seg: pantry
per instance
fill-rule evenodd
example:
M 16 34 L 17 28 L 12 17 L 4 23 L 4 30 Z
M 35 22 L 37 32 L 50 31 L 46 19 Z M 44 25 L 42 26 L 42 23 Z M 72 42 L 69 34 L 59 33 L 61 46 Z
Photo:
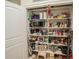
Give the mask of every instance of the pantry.
M 73 37 L 72 31 L 73 33 L 72 26 L 72 20 L 73 22 L 72 17 L 72 4 L 62 5 L 54 6 L 49 4 L 49 5 L 43 7 L 35 8 L 30 8 L 28 9 L 28 13 L 27 13 L 28 15 L 29 25 L 28 29 L 29 27 L 28 42 L 28 53 L 30 58 L 30 56 L 33 57 L 33 59 L 68 59 L 72 58 L 72 35 Z
M 6 23 L 6 41 L 5 39 L 6 45 L 5 49 L 6 51 L 6 59 L 72 59 L 73 55 L 73 46 L 72 48 L 73 44 L 72 42 L 73 40 L 73 1 L 71 0 L 7 0 L 6 3 L 6 21 L 5 19 Z

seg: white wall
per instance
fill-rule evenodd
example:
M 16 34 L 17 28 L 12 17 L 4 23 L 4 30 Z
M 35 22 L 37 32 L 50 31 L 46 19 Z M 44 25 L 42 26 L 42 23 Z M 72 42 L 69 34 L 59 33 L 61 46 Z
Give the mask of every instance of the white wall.
M 32 0 L 21 0 L 21 5 L 24 6 L 28 4 L 31 4 L 32 2 Z
M 21 0 L 6 0 L 9 1 L 13 3 L 15 3 L 19 5 L 21 4 Z
M 28 57 L 27 52 L 28 52 L 27 49 L 27 35 L 26 31 L 27 27 L 26 28 L 27 23 L 26 18 L 26 11 L 23 7 L 17 6 L 17 5 L 12 3 L 6 2 L 6 11 L 5 16 L 6 14 L 6 21 L 5 19 L 6 23 L 5 25 L 6 27 L 6 36 L 5 40 L 6 46 L 6 59 L 28 59 L 28 58 L 27 55 Z

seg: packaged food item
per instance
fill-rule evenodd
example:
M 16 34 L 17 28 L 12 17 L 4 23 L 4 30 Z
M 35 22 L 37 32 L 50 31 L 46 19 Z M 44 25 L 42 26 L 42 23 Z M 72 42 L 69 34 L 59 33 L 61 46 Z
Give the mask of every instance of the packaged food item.
M 58 24 L 55 22 L 53 22 L 52 27 L 58 27 Z
M 37 39 L 35 37 L 31 37 L 33 38 L 31 39 L 35 41 Z
M 62 15 L 65 17 L 63 18 L 67 18 L 71 16 L 70 15 L 68 12 L 62 12 Z
M 52 27 L 52 23 L 49 23 L 49 27 Z
M 60 27 L 64 27 L 64 22 L 61 22 L 60 25 Z
M 47 19 L 47 13 L 46 12 L 42 12 L 44 13 L 44 19 Z
M 63 56 L 59 55 L 58 59 L 62 59 L 62 57 Z
M 61 44 L 64 44 L 64 38 L 61 38 Z
M 37 35 L 36 31 L 34 31 L 33 35 Z
M 64 15 L 60 15 L 56 18 L 61 19 L 65 18 L 64 17 Z
M 66 26 L 68 25 L 65 21 L 64 26 L 64 27 L 68 27 Z
M 40 19 L 43 19 L 43 14 L 44 13 L 40 12 Z
M 54 39 L 52 39 L 51 42 L 53 44 L 55 44 L 56 40 Z
M 47 43 L 48 43 L 48 39 L 50 39 L 48 37 L 44 37 L 44 42 Z
M 61 35 L 61 31 L 56 31 L 56 35 L 60 36 Z
M 52 32 L 47 33 L 50 35 L 52 35 Z
M 58 54 L 56 53 L 61 54 L 62 54 L 62 52 L 60 48 L 58 48 L 55 53 Z
M 54 59 L 54 53 L 50 53 L 50 59 Z
M 53 34 L 55 37 L 56 33 L 55 30 L 53 30 Z
M 35 48 L 35 50 L 38 50 L 38 45 L 36 43 Z
M 47 35 L 47 30 L 42 29 L 44 30 L 42 30 L 43 34 L 43 35 Z
M 64 31 L 63 30 L 63 35 L 67 35 L 68 34 Z
M 34 14 L 33 12 L 32 16 L 32 20 L 39 20 L 40 18 L 39 14 Z

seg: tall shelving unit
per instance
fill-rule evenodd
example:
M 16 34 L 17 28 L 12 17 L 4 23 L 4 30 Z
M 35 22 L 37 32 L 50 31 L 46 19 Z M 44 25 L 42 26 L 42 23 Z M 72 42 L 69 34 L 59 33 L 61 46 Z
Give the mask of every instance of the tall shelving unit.
M 42 55 L 40 56 L 46 57 L 43 59 L 69 59 L 69 54 L 70 44 L 71 42 L 69 41 L 73 39 L 71 39 L 72 35 L 71 33 L 70 35 L 70 32 L 72 28 L 72 22 L 71 24 L 72 20 L 72 17 L 71 19 L 72 13 L 71 15 L 72 11 L 72 5 L 63 5 L 59 6 L 51 6 L 51 10 L 53 15 L 49 18 L 48 19 L 47 12 L 47 7 L 37 8 L 28 9 L 28 17 L 30 18 L 28 18 L 30 22 L 29 23 L 29 30 L 30 28 L 29 32 L 30 31 L 28 35 L 28 39 L 29 39 L 28 41 L 29 45 L 29 49 L 30 55 L 35 55 L 36 57 L 36 59 L 37 59 L 41 58 L 39 56 L 40 53 Z

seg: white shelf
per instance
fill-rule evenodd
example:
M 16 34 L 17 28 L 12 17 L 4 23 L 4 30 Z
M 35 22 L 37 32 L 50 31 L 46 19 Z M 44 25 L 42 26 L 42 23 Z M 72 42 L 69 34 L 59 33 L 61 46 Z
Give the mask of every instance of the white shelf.
M 58 10 L 66 8 L 67 9 L 71 8 L 71 6 L 69 6 L 65 7 L 67 6 L 63 7 L 64 6 L 60 7 L 51 8 L 51 10 Z M 42 8 L 40 9 L 30 9 L 30 11 L 34 12 L 45 11 L 48 9 L 46 8 Z M 56 6 L 58 4 L 57 2 Z M 46 5 L 47 6 L 49 3 Z M 68 1 L 69 1 L 70 0 L 68 0 Z M 43 2 L 43 4 L 44 4 L 44 3 Z M 65 3 L 64 2 L 64 4 L 65 4 Z M 35 8 L 36 8 L 36 7 L 35 6 Z
M 49 29 L 70 29 L 70 27 L 49 27 Z
M 69 27 L 28 27 L 31 29 L 72 29 Z
M 59 44 L 47 43 L 39 43 L 42 44 L 52 45 L 61 46 L 68 46 L 64 44 Z
M 50 45 L 61 46 L 68 46 L 65 44 L 60 44 L 48 43 L 38 43 L 41 44 L 45 44 Z M 31 42 L 34 43 L 36 42 Z M 37 42 L 36 44 L 38 44 Z
M 65 20 L 70 19 L 72 18 L 49 18 L 46 20 Z
M 64 5 L 73 4 L 73 0 L 56 0 L 58 1 L 54 0 L 56 1 L 52 0 L 46 0 L 48 1 L 40 2 L 35 2 L 34 4 L 34 2 L 30 4 L 25 4 L 25 7 L 28 9 L 39 8 L 43 7 L 47 7 L 48 3 L 49 4 L 52 6 L 57 6 Z M 35 11 L 36 11 L 36 10 L 35 9 Z
M 59 35 L 61 36 L 57 35 L 59 36 L 55 35 L 39 35 L 29 34 L 29 36 L 35 36 L 46 37 L 69 37 L 66 35 Z
M 44 21 L 44 24 L 42 24 L 46 26 L 42 27 L 39 27 L 41 26 L 37 27 L 33 26 L 35 27 L 29 27 L 29 29 L 31 29 L 35 31 L 34 29 L 39 29 L 39 32 L 41 28 L 41 30 L 45 30 L 48 32 L 44 35 L 43 35 L 39 33 L 32 33 L 34 34 L 30 33 L 28 34 L 31 40 L 33 37 L 37 37 L 35 38 L 40 37 L 42 37 L 43 41 L 42 42 L 38 42 L 34 41 L 33 43 L 37 43 L 35 44 L 35 48 L 38 49 L 38 50 L 33 50 L 31 50 L 39 53 L 40 52 L 44 53 L 42 52 L 48 53 L 52 53 L 53 54 L 67 56 L 68 58 L 68 54 L 64 54 L 66 53 L 62 53 L 63 51 L 61 48 L 58 47 L 68 47 L 69 46 L 69 42 L 68 44 L 65 40 L 66 44 L 60 44 L 62 43 L 55 44 L 57 43 L 52 43 L 44 42 L 44 38 L 46 37 L 46 39 L 50 40 L 47 38 L 51 37 L 53 37 L 49 39 L 56 38 L 58 38 L 55 40 L 59 40 L 58 41 L 63 39 L 61 38 L 68 38 L 67 41 L 69 41 L 69 33 L 65 30 L 68 30 L 70 33 L 71 26 L 72 16 L 71 18 L 71 13 L 70 13 L 72 5 L 71 7 L 71 5 L 69 6 L 65 7 L 67 6 L 61 6 L 63 7 L 59 6 L 61 7 L 56 7 L 52 8 L 53 13 L 52 11 L 53 15 L 61 15 L 62 12 L 66 12 L 70 14 L 70 17 L 64 18 L 58 18 L 50 17 L 52 18 L 45 17 L 41 17 L 45 19 L 40 19 L 42 18 L 38 19 L 32 19 L 32 23 L 37 22 L 37 24 L 38 26 L 39 23 L 38 22 L 40 21 Z M 44 8 L 32 9 L 28 10 L 33 12 L 34 11 L 37 13 L 41 11 L 42 12 L 44 13 L 42 14 L 44 14 L 45 11 L 46 13 L 47 8 L 48 7 Z M 57 50 L 55 51 L 57 52 L 51 51 L 51 46 L 55 46 L 59 48 L 60 49 L 61 49 L 61 51 Z M 63 34 L 65 35 L 53 35 L 53 30 L 55 30 L 63 33 L 60 34 L 64 33 Z M 65 24 L 70 25 L 70 27 L 59 27 L 58 26 L 58 25 L 62 26 L 61 25 L 65 26 L 64 25 L 66 26 L 67 25 Z M 41 48 L 36 48 L 39 46 L 37 45 L 41 44 L 39 47 Z M 69 53 L 69 51 L 68 51 L 67 51 L 68 49 L 65 51 L 65 52 Z M 46 47 L 47 45 L 48 50 L 45 49 Z M 46 45 L 46 46 L 42 46 L 42 45 Z M 54 24 L 52 23 L 57 22 Z M 48 26 L 50 25 L 53 27 Z M 53 12 L 56 11 L 58 12 Z M 62 23 L 57 23 L 60 22 Z M 36 35 L 39 34 L 41 35 Z M 41 15 L 43 16 L 44 16 L 44 15 Z M 39 49 L 41 49 L 40 51 Z
M 51 53 L 59 55 L 63 55 L 66 56 L 66 54 L 56 52 L 48 51 L 43 51 L 41 52 Z M 36 52 L 40 52 L 42 51 L 36 50 L 31 50 Z
M 57 20 L 55 21 L 60 20 L 62 21 L 63 19 L 63 21 L 69 19 L 71 19 L 71 17 L 67 18 L 53 18 L 41 19 L 35 19 L 33 20 L 32 18 L 33 22 L 42 21 L 52 21 L 55 20 L 53 21 Z
M 48 27 L 28 27 L 31 29 L 40 29 L 38 28 L 43 29 L 48 29 Z

